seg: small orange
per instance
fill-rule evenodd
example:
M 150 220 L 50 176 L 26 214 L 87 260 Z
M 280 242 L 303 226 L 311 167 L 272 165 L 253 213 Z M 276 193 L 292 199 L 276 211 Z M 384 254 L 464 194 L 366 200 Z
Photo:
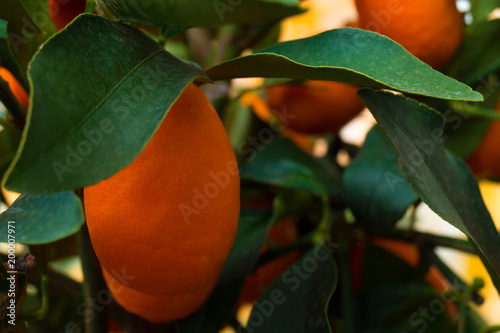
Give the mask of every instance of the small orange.
M 267 92 L 268 102 L 273 112 L 282 123 L 287 127 L 299 133 L 312 134 L 322 134 L 337 131 L 356 116 L 364 109 L 364 105 L 357 95 L 358 88 L 352 85 L 339 82 L 325 81 L 307 81 L 303 84 L 285 84 L 275 85 L 267 87 Z
M 469 166 L 474 174 L 479 177 L 500 177 L 500 153 L 499 149 L 500 137 L 500 120 L 492 120 L 492 121 L 487 131 L 474 151 L 466 160 L 466 162 Z M 500 112 L 500 98 L 496 107 L 496 111 Z
M 122 284 L 103 268 L 103 275 L 107 285 L 116 302 L 128 311 L 148 320 L 153 323 L 160 323 L 175 320 L 183 319 L 198 310 L 206 299 L 207 299 L 217 280 L 215 277 L 199 288 L 183 294 L 175 295 L 149 295 L 130 288 Z
M 239 213 L 239 175 L 235 156 L 224 128 L 213 106 L 200 89 L 191 83 L 182 93 L 142 152 L 133 163 L 108 179 L 84 189 L 84 203 L 89 232 L 94 249 L 103 267 L 112 274 L 126 274 L 133 277 L 126 286 L 141 292 L 152 295 L 175 295 L 188 294 L 212 285 L 219 275 L 236 235 Z
M 49 8 L 49 14 L 55 26 L 57 31 L 61 30 L 75 18 L 80 14 L 85 12 L 86 0 L 49 0 L 48 4 Z
M 27 109 L 29 105 L 29 98 L 27 93 L 23 86 L 19 82 L 12 74 L 10 71 L 3 67 L 0 67 L 0 76 L 3 80 L 7 82 L 12 93 L 19 103 L 23 108 Z
M 267 288 L 290 266 L 300 258 L 300 252 L 295 251 L 286 254 L 268 262 L 257 268 L 254 273 L 247 277 L 244 288 L 240 297 L 239 303 L 250 303 L 258 299 Z M 285 246 L 290 244 L 299 239 L 299 235 L 297 227 L 292 218 L 287 218 L 278 222 L 270 229 L 268 237 L 274 243 L 279 246 Z M 261 253 L 265 253 L 267 250 L 267 246 L 263 246 Z
M 400 44 L 416 57 L 434 68 L 439 68 L 450 60 L 461 44 L 464 32 L 464 24 L 460 13 L 457 8 L 455 0 L 400 0 L 396 1 L 390 0 L 355 0 L 359 18 L 359 28 L 374 31 L 386 36 Z

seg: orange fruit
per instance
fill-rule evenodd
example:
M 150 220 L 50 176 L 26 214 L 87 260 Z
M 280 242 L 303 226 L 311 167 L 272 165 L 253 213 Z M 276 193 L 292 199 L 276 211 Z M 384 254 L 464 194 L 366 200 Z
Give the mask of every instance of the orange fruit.
M 314 134 L 322 134 L 337 131 L 356 116 L 364 109 L 364 105 L 357 95 L 358 88 L 352 85 L 339 82 L 325 81 L 307 81 L 303 84 L 283 84 L 266 87 L 267 92 L 268 102 L 273 112 L 282 123 L 287 127 L 299 133 Z
M 75 18 L 80 14 L 85 12 L 86 6 L 86 0 L 49 0 L 48 4 L 49 8 L 49 14 L 55 26 L 57 31 L 61 30 Z
M 242 293 L 241 292 L 239 303 L 250 303 L 258 299 L 267 288 L 290 266 L 300 258 L 300 251 L 294 251 L 279 257 L 264 264 L 257 268 L 254 273 L 247 277 Z M 279 246 L 285 246 L 290 244 L 299 239 L 299 232 L 292 218 L 287 218 L 278 222 L 270 229 L 268 237 L 273 243 Z M 264 253 L 267 251 L 267 247 L 265 244 L 260 253 Z
M 103 275 L 107 285 L 116 302 L 128 311 L 144 318 L 153 323 L 158 323 L 175 320 L 182 319 L 195 312 L 203 303 L 209 295 L 213 286 L 217 279 L 213 277 L 211 282 L 187 293 L 176 295 L 149 295 L 128 287 L 122 284 L 103 268 Z
M 7 82 L 12 93 L 19 103 L 23 108 L 27 109 L 29 105 L 29 98 L 27 93 L 23 86 L 19 82 L 12 74 L 9 70 L 3 67 L 0 67 L 0 76 L 3 80 Z
M 500 121 L 496 120 L 492 120 L 491 124 L 479 144 L 471 155 L 465 160 L 475 175 L 479 177 L 487 176 L 500 177 L 500 155 L 499 151 L 500 133 Z M 495 109 L 500 112 L 500 98 Z
M 359 17 L 359 28 L 374 31 L 386 36 L 400 44 L 416 57 L 434 68 L 439 68 L 450 60 L 461 44 L 464 32 L 464 26 L 461 14 L 457 8 L 455 0 L 401 0 L 397 1 L 389 0 L 356 0 L 355 2 Z
M 213 285 L 221 271 L 236 235 L 240 202 L 238 169 L 234 153 L 221 121 L 212 105 L 199 88 L 191 84 L 182 93 L 142 152 L 131 164 L 110 178 L 84 189 L 84 203 L 88 227 L 93 247 L 103 267 L 117 278 L 123 273 L 134 277 L 126 287 L 151 295 L 173 295 L 186 294 Z

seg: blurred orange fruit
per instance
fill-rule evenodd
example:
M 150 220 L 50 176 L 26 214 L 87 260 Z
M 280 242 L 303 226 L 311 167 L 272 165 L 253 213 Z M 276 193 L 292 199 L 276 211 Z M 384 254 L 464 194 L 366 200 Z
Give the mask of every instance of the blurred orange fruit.
M 252 110 L 257 117 L 262 121 L 266 123 L 272 123 L 276 121 L 280 122 L 272 112 L 270 108 L 266 101 L 253 91 L 248 91 L 242 95 L 241 100 L 241 104 L 244 105 L 251 106 Z M 281 134 L 285 137 L 290 139 L 296 146 L 300 148 L 304 151 L 308 153 L 312 153 L 314 148 L 315 142 L 315 137 L 310 135 L 301 133 L 294 131 L 289 128 L 284 127 L 281 131 Z
M 374 31 L 386 36 L 400 44 L 416 57 L 434 68 L 439 68 L 450 60 L 461 44 L 464 32 L 464 25 L 461 14 L 457 8 L 455 0 L 401 0 L 397 1 L 389 0 L 355 0 L 359 18 L 359 28 Z
M 466 160 L 466 162 L 469 166 L 474 174 L 479 177 L 500 177 L 500 152 L 499 148 L 500 138 L 500 120 L 492 120 L 492 121 L 487 131 L 474 151 Z M 496 111 L 500 112 L 500 98 L 496 107 Z
M 266 88 L 269 106 L 277 117 L 287 127 L 299 133 L 312 134 L 322 134 L 332 132 L 336 132 L 356 116 L 364 109 L 364 105 L 357 95 L 357 87 L 346 83 L 327 81 L 307 81 L 303 84 L 283 84 L 270 86 Z
M 49 8 L 49 14 L 55 26 L 57 31 L 62 29 L 80 14 L 85 12 L 86 6 L 86 0 L 49 0 L 48 4 Z
M 24 88 L 19 82 L 12 74 L 9 70 L 3 67 L 0 67 L 0 76 L 3 80 L 7 82 L 12 93 L 18 102 L 23 108 L 27 109 L 29 105 L 29 96 Z

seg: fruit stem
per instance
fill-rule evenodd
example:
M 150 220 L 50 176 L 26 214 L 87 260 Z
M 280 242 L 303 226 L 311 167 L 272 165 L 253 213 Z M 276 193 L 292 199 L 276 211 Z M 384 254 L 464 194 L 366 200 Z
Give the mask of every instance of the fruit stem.
M 83 285 L 87 308 L 85 312 L 86 316 L 88 316 L 85 321 L 85 333 L 107 333 L 107 316 L 106 309 L 102 305 L 96 304 L 95 300 L 101 291 L 106 290 L 106 286 L 102 276 L 101 268 L 91 243 L 87 225 L 85 223 L 77 234 L 77 241 L 80 254 L 84 280 Z

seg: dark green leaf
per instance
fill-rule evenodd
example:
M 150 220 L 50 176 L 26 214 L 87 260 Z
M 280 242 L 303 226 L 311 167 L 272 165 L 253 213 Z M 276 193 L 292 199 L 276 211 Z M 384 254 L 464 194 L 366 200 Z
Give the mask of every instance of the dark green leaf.
M 429 66 L 413 56 L 401 46 L 388 38 L 373 32 L 350 28 L 343 28 L 324 32 L 312 37 L 281 43 L 260 51 L 254 54 L 233 59 L 207 70 L 207 75 L 214 80 L 219 80 L 240 77 L 279 77 L 301 79 L 328 80 L 345 82 L 369 87 L 390 89 L 420 95 L 449 99 L 480 101 L 482 96 L 467 86 L 434 70 Z
M 325 191 L 321 188 L 325 188 L 330 196 L 338 196 L 342 195 L 342 180 L 339 171 L 325 161 L 314 159 L 296 146 L 288 139 L 283 138 L 276 135 L 271 142 L 266 145 L 259 145 L 244 149 L 239 153 L 244 153 L 247 162 L 242 168 L 242 178 L 246 177 L 253 180 L 263 182 L 277 186 L 309 189 L 318 194 Z M 288 169 L 287 171 L 276 169 L 280 165 Z M 301 186 L 297 181 L 303 181 Z M 294 177 L 295 170 L 297 172 Z
M 0 38 L 5 39 L 7 38 L 7 21 L 0 19 Z
M 37 26 L 32 21 L 22 5 L 18 0 L 2 0 L 0 3 L 0 19 L 8 21 L 7 30 L 9 45 L 11 51 L 18 63 L 24 75 L 26 74 L 29 63 L 34 54 L 45 40 L 45 37 Z
M 277 20 L 303 12 L 299 5 L 299 0 L 216 0 L 212 1 L 200 0 L 185 0 L 181 1 L 173 0 L 152 0 L 148 1 L 138 0 L 97 0 L 96 3 L 105 14 L 111 17 L 115 17 L 122 21 L 127 21 L 172 28 L 186 28 L 198 26 L 217 26 L 229 23 L 243 24 Z
M 440 293 L 427 286 L 416 284 L 396 284 L 392 283 L 371 287 L 362 291 L 359 296 L 359 302 L 361 315 L 360 322 L 364 329 L 377 328 L 379 329 L 387 327 L 391 328 L 398 327 L 401 332 L 413 331 L 418 332 L 427 329 L 431 332 L 437 332 L 436 328 L 440 328 L 442 333 L 446 328 L 451 326 L 449 317 L 446 312 L 444 301 L 441 300 Z M 429 308 L 431 304 L 436 307 L 435 302 L 439 302 L 440 310 L 439 315 L 434 315 Z M 431 316 L 432 320 L 425 317 L 426 314 Z
M 91 185 L 111 176 L 131 163 L 142 150 L 153 134 L 180 93 L 196 78 L 204 78 L 203 72 L 164 51 L 159 45 L 137 29 L 93 15 L 85 14 L 76 19 L 72 24 L 48 41 L 34 59 L 30 67 L 30 76 L 33 88 L 27 129 L 15 160 L 9 169 L 5 184 L 7 188 L 20 192 L 40 193 L 73 189 Z
M 496 287 L 500 292 L 500 238 L 490 215 L 484 204 L 477 184 L 470 170 L 461 159 L 445 150 L 442 143 L 443 116 L 424 105 L 400 95 L 367 89 L 363 89 L 358 93 L 377 120 L 382 126 L 393 144 L 398 155 L 403 169 L 413 189 L 430 208 L 444 219 L 459 229 L 467 235 L 475 246 L 484 262 Z
M 56 29 L 50 17 L 48 6 L 48 0 L 18 0 L 23 6 L 30 19 L 35 22 L 38 27 L 46 36 L 50 36 L 56 32 Z M 68 3 L 62 1 L 60 3 Z
M 310 170 L 304 166 L 291 160 L 284 159 L 282 160 L 269 161 L 268 163 L 249 163 L 243 168 L 240 174 L 240 179 L 249 179 L 254 181 L 282 187 L 300 189 L 304 189 L 321 196 L 326 195 L 326 190 Z
M 0 241 L 7 242 L 8 238 L 8 221 L 16 221 L 11 225 L 15 226 L 13 235 L 16 243 L 29 244 L 42 244 L 52 242 L 68 236 L 78 231 L 84 221 L 83 208 L 81 203 L 77 196 L 72 192 L 60 192 L 52 194 L 40 194 L 36 195 L 28 194 L 22 194 L 4 213 L 0 214 L 0 235 L 2 235 Z
M 261 250 L 269 230 L 274 223 L 281 218 L 281 209 L 285 209 L 278 199 L 273 205 L 277 208 L 274 215 L 269 211 L 261 211 L 245 209 L 241 209 L 237 235 L 230 253 L 226 260 L 223 271 L 213 292 L 202 308 L 188 318 L 177 323 L 179 333 L 214 333 L 218 332 L 228 320 L 243 288 L 246 276 L 249 275 L 257 263 Z
M 391 228 L 404 214 L 409 206 L 417 200 L 418 196 L 413 192 L 402 171 L 395 153 L 390 141 L 380 127 L 375 125 L 368 134 L 364 144 L 359 153 L 346 170 L 344 176 L 345 195 L 347 202 L 357 219 L 373 228 L 380 229 Z
M 268 288 L 254 305 L 245 331 L 252 333 L 273 333 L 277 332 L 298 333 L 307 333 L 311 332 L 322 333 L 331 333 L 331 328 L 326 313 L 329 301 L 336 287 L 338 278 L 338 270 L 328 251 L 333 250 L 318 246 L 309 251 L 295 264 L 286 271 Z

